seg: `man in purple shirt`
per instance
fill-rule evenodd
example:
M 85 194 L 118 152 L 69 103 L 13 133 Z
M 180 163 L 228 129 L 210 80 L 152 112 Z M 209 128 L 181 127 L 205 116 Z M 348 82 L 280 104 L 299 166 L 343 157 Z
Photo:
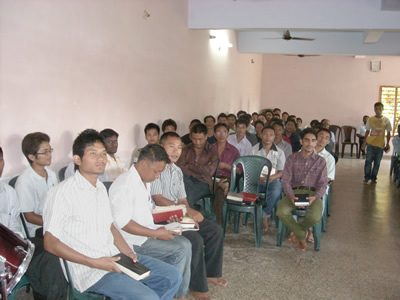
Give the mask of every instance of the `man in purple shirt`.
M 326 190 L 328 181 L 326 164 L 325 159 L 319 156 L 314 152 L 317 142 L 317 137 L 316 132 L 312 129 L 308 128 L 303 131 L 300 140 L 302 147 L 301 151 L 288 156 L 281 180 L 282 187 L 286 195 L 281 201 L 278 207 L 277 215 L 284 224 L 291 230 L 292 234 L 290 239 L 293 246 L 298 246 L 300 251 L 305 251 L 307 244 L 306 240 L 308 229 L 316 224 L 320 221 L 323 207 L 321 199 Z M 299 199 L 297 196 L 305 193 L 310 204 L 305 217 L 301 223 L 297 223 L 291 213 L 296 209 L 295 200 Z
M 238 149 L 234 146 L 227 142 L 228 135 L 229 129 L 228 125 L 223 123 L 218 123 L 214 128 L 214 134 L 217 142 L 211 146 L 218 151 L 219 161 L 219 166 L 217 172 L 217 177 L 220 178 L 230 179 L 231 175 L 232 164 L 236 159 L 240 157 L 240 153 Z M 217 184 L 214 201 L 213 202 L 213 210 L 216 215 L 217 222 L 221 224 L 222 218 L 222 206 L 227 194 L 229 190 L 229 180 L 221 180 Z
M 191 128 L 190 137 L 192 142 L 183 149 L 182 154 L 176 164 L 180 167 L 184 175 L 184 183 L 187 196 L 187 200 L 191 208 L 194 208 L 195 203 L 210 192 L 213 188 L 212 176 L 214 175 L 218 162 L 218 155 L 217 150 L 207 143 L 207 127 L 203 124 L 197 124 Z

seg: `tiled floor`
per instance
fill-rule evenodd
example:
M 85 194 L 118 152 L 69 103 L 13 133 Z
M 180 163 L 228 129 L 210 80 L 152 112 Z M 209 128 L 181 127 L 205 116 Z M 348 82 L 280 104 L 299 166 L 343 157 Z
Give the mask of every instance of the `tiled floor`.
M 304 254 L 296 250 L 285 240 L 281 248 L 276 247 L 276 229 L 274 225 L 270 225 L 270 230 L 263 238 L 263 246 L 255 249 L 251 223 L 246 227 L 241 226 L 239 235 L 232 234 L 230 227 L 225 237 L 224 256 L 224 278 L 228 280 L 229 286 L 225 288 L 210 286 L 211 299 L 400 299 L 400 198 L 400 190 L 395 188 L 389 177 L 389 159 L 383 159 L 377 185 L 366 185 L 362 183 L 364 162 L 357 159 L 343 158 L 337 164 L 337 178 L 333 184 L 332 205 L 332 214 L 328 219 L 328 231 L 323 233 L 320 252 L 314 252 L 311 245 Z M 187 299 L 194 299 L 190 295 Z

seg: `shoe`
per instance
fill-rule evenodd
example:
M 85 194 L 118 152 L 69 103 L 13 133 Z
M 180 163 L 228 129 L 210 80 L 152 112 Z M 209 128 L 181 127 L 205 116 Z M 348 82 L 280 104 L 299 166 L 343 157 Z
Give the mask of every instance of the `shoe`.
M 364 179 L 363 182 L 364 183 L 368 183 L 368 179 Z
M 377 181 L 375 180 L 371 180 L 372 185 L 373 184 L 377 184 Z

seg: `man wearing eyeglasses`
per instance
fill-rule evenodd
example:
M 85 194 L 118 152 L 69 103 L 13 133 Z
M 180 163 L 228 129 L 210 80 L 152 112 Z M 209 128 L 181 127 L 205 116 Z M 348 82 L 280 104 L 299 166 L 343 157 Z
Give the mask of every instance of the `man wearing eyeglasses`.
M 29 165 L 18 178 L 15 188 L 17 193 L 20 204 L 20 208 L 23 213 L 27 223 L 28 230 L 30 237 L 43 237 L 42 229 L 43 223 L 42 214 L 45 200 L 49 188 L 58 183 L 55 172 L 47 168 L 51 163 L 53 150 L 50 145 L 50 139 L 47 134 L 40 132 L 35 132 L 25 136 L 22 141 L 22 150 L 29 163 Z
M 100 135 L 105 139 L 105 145 L 107 153 L 107 161 L 105 169 L 103 174 L 99 176 L 100 181 L 104 182 L 105 181 L 109 181 L 113 182 L 119 175 L 127 171 L 127 168 L 125 164 L 119 157 L 116 153 L 118 149 L 118 140 L 119 134 L 111 129 L 105 129 L 100 132 Z

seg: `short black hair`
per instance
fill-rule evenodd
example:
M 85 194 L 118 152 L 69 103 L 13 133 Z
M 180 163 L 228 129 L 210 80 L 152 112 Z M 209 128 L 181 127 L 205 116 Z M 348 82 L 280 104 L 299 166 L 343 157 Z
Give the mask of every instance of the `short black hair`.
M 266 126 L 264 126 L 262 130 L 263 133 L 265 131 L 263 130 L 269 129 L 273 131 L 274 131 L 273 127 L 268 125 Z
M 289 114 L 288 119 L 294 119 L 296 122 L 296 116 L 294 115 L 290 115 Z
M 298 117 L 297 116 L 296 121 L 301 121 L 302 122 L 303 121 L 302 118 Z
M 288 112 L 284 112 L 283 111 L 282 116 L 285 114 L 289 116 L 289 113 Z
M 257 124 L 262 124 L 263 127 L 264 125 L 264 123 L 260 120 L 258 120 L 254 122 L 254 126 L 255 128 Z
M 263 114 L 265 115 L 268 111 L 269 112 L 273 115 L 274 114 L 272 110 L 270 109 L 266 109 Z
M 236 121 L 237 118 L 236 115 L 232 113 L 231 113 L 227 115 L 227 118 L 233 117 Z
M 207 135 L 207 133 L 208 131 L 206 126 L 202 123 L 198 124 L 197 124 L 193 126 L 190 132 L 191 134 L 193 133 L 198 134 L 202 134 Z
M 157 124 L 153 123 L 149 123 L 145 126 L 144 131 L 145 135 L 147 132 L 148 131 L 152 129 L 155 129 L 158 133 L 159 135 L 160 133 L 160 128 Z
M 176 132 L 177 128 L 177 123 L 172 119 L 167 119 L 163 122 L 161 127 L 163 132 L 164 132 L 166 127 L 169 126 L 173 126 Z
M 256 116 L 260 115 L 256 112 L 254 112 L 253 111 L 252 116 L 254 115 L 258 115 Z
M 317 138 L 317 134 L 315 130 L 311 128 L 307 128 L 305 129 L 301 132 L 300 137 L 302 139 L 304 139 L 305 135 L 309 134 L 313 134 L 315 137 L 316 138 Z
M 104 139 L 115 136 L 118 138 L 119 136 L 119 134 L 115 131 L 112 129 L 108 128 L 103 130 L 100 132 L 100 135 L 102 135 Z
M 97 142 L 101 142 L 104 146 L 105 148 L 105 143 L 104 138 L 99 132 L 93 129 L 86 129 L 79 134 L 75 140 L 74 140 L 72 149 L 73 151 L 73 155 L 77 155 L 82 159 L 86 148 L 93 145 Z M 76 164 L 75 166 L 75 170 L 79 169 L 79 168 Z
M 381 106 L 383 110 L 384 108 L 384 106 L 382 102 L 377 102 L 374 104 L 374 108 L 378 106 Z
M 286 125 L 290 122 L 292 122 L 295 126 L 295 128 L 297 128 L 297 124 L 295 120 L 290 118 L 288 118 L 285 124 Z
M 138 161 L 139 162 L 143 160 L 148 160 L 154 163 L 156 162 L 160 162 L 162 161 L 168 164 L 170 163 L 170 160 L 164 148 L 161 146 L 157 144 L 148 144 L 143 148 L 141 149 Z
M 328 133 L 331 139 L 332 135 L 331 131 L 326 128 L 322 128 L 318 130 L 317 134 L 320 134 L 318 133 L 323 131 Z
M 278 119 L 279 120 L 277 120 L 273 122 L 270 123 L 272 123 L 272 127 L 275 127 L 273 126 L 277 125 L 283 128 L 284 130 L 284 125 L 282 121 Z
M 193 123 L 199 124 L 202 122 L 198 119 L 193 119 L 190 123 L 190 125 L 195 124 Z
M 3 155 L 3 151 L 1 146 L 0 149 L 0 154 Z
M 238 119 L 239 117 L 239 116 L 243 114 L 247 114 L 247 112 L 243 110 L 239 110 L 236 115 L 237 115 Z
M 175 132 L 167 132 L 163 134 L 160 139 L 160 144 L 162 144 L 162 146 L 169 137 L 173 137 L 181 139 L 179 135 Z
M 310 122 L 310 126 L 314 126 L 314 123 L 319 123 L 319 121 L 315 119 Z
M 216 120 L 215 119 L 212 115 L 208 115 L 204 117 L 204 123 L 205 123 L 207 119 L 212 118 L 215 124 Z
M 227 118 L 227 115 L 224 113 L 220 113 L 217 118 L 217 119 L 222 118 Z
M 281 111 L 281 109 L 279 108 L 274 108 L 273 111 L 275 114 L 275 111 Z
M 240 118 L 235 121 L 235 125 L 238 126 L 240 124 L 244 124 L 246 127 L 246 129 L 249 124 L 249 121 L 247 119 L 240 117 L 242 118 Z
M 225 123 L 217 123 L 214 127 L 214 132 L 216 132 L 218 128 L 223 127 L 229 132 L 229 126 Z
M 42 132 L 35 132 L 27 135 L 23 138 L 21 147 L 22 151 L 29 163 L 29 164 L 33 164 L 31 163 L 34 162 L 29 159 L 28 155 L 34 155 L 36 156 L 41 144 L 44 142 L 50 142 L 50 137 L 46 134 Z

